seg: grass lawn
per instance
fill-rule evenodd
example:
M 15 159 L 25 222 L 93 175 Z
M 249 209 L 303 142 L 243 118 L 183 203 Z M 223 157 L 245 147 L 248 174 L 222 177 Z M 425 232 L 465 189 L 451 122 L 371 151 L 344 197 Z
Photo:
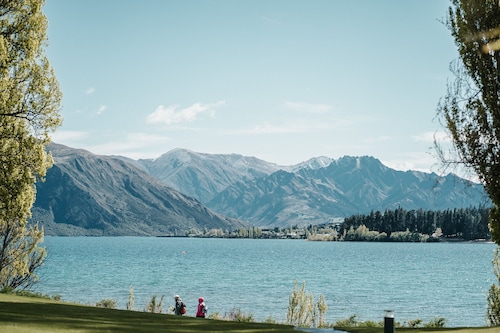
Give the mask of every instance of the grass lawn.
M 18 333 L 57 332 L 79 333 L 96 332 L 167 332 L 174 333 L 203 332 L 243 332 L 247 333 L 260 332 L 291 332 L 298 333 L 292 327 L 284 325 L 276 325 L 257 323 L 244 323 L 203 319 L 161 314 L 155 314 L 143 312 L 107 309 L 90 306 L 77 305 L 43 299 L 16 296 L 5 294 L 0 294 L 0 332 Z
M 418 333 L 431 332 L 454 333 L 500 333 L 500 327 L 479 327 L 475 328 L 426 328 L 428 329 L 420 328 L 415 329 L 407 328 L 396 328 L 395 331 L 397 333 Z M 384 333 L 383 328 L 348 328 L 349 332 L 354 333 Z
M 160 332 L 179 333 L 202 332 L 233 332 L 250 333 L 259 332 L 296 333 L 300 332 L 289 326 L 258 323 L 252 323 L 199 319 L 192 317 L 182 317 L 170 315 L 131 311 L 106 309 L 89 306 L 71 304 L 43 299 L 17 296 L 6 294 L 0 294 L 0 332 L 18 333 L 59 332 L 77 333 L 110 332 Z M 445 329 L 396 329 L 396 333 L 403 332 L 411 333 L 426 332 L 488 333 L 500 333 L 500 327 L 496 328 L 467 328 Z M 383 328 L 348 328 L 351 333 L 383 333 Z

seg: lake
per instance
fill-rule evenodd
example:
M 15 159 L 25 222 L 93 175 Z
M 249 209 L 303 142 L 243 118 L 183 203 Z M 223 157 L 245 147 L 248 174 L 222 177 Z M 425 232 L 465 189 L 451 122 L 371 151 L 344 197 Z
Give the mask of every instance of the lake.
M 178 293 L 188 305 L 188 315 L 194 316 L 198 296 L 204 296 L 210 313 L 217 312 L 223 315 L 236 308 L 262 322 L 268 317 L 285 322 L 289 296 L 293 289 L 294 281 L 306 282 L 306 290 L 314 294 L 316 301 L 321 293 L 325 297 L 328 307 L 326 321 L 332 323 L 356 314 L 358 320 L 382 320 L 386 309 L 394 310 L 395 320 L 400 322 L 420 318 L 426 322 L 436 317 L 445 317 L 447 327 L 468 326 L 482 326 L 486 324 L 486 294 L 491 284 L 496 282 L 491 262 L 496 245 L 489 243 L 379 243 L 357 242 L 313 242 L 301 240 L 271 240 L 125 237 L 46 237 L 44 242 L 48 255 L 45 264 L 39 272 L 40 280 L 35 289 L 45 294 L 62 296 L 63 300 L 92 305 L 103 299 L 114 299 L 123 310 L 128 300 L 130 286 L 134 289 L 135 309 L 142 311 L 153 295 L 165 296 L 165 308 L 173 304 L 173 296 Z

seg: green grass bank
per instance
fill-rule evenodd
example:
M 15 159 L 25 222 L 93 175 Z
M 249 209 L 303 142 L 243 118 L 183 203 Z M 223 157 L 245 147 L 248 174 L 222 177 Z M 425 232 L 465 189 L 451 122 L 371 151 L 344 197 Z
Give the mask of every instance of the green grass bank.
M 59 332 L 75 333 L 112 332 L 160 332 L 179 333 L 202 332 L 232 332 L 251 333 L 258 332 L 299 333 L 294 328 L 286 325 L 280 325 L 261 323 L 253 323 L 200 319 L 192 317 L 181 317 L 170 315 L 133 311 L 107 309 L 61 302 L 40 298 L 24 297 L 7 294 L 0 294 L 0 332 L 18 333 Z M 397 332 L 444 332 L 471 333 L 500 333 L 500 327 L 486 327 L 484 328 L 455 328 L 433 329 L 397 329 Z M 349 328 L 348 331 L 355 333 L 383 333 L 383 328 Z

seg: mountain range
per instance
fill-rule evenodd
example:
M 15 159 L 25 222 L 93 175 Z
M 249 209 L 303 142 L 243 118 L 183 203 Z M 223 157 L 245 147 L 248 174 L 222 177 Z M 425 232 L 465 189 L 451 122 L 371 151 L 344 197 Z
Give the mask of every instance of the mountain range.
M 251 157 L 234 154 L 224 155 L 198 153 L 182 149 L 175 149 L 155 159 L 139 160 L 139 164 L 152 175 L 172 187 L 199 200 L 212 209 L 222 214 L 243 220 L 253 225 L 270 227 L 315 224 L 328 222 L 335 218 L 341 218 L 355 214 L 365 214 L 373 210 L 396 209 L 394 208 L 439 210 L 491 204 L 482 186 L 451 174 L 444 176 L 416 171 L 399 171 L 387 167 L 374 157 L 366 156 L 357 157 L 345 156 L 336 160 L 326 157 L 317 157 L 293 166 L 281 166 Z
M 355 214 L 364 214 L 374 210 L 382 211 L 395 208 L 440 210 L 491 204 L 482 186 L 451 174 L 445 176 L 415 171 L 399 171 L 387 167 L 374 157 L 366 156 L 356 157 L 346 156 L 336 160 L 326 157 L 317 157 L 293 166 L 282 166 L 255 158 L 236 154 L 210 154 L 193 152 L 185 149 L 174 149 L 155 159 L 134 160 L 119 156 L 104 156 L 52 143 L 49 148 L 54 158 L 54 166 L 48 170 L 45 182 L 37 182 L 37 197 L 33 210 L 33 219 L 44 225 L 46 234 L 65 235 L 163 235 L 184 234 L 190 230 L 209 230 L 215 228 L 228 230 L 251 226 L 278 227 L 324 223 Z
M 54 165 L 47 172 L 45 181 L 37 183 L 37 195 L 33 210 L 33 220 L 43 225 L 46 235 L 141 235 L 145 236 L 184 235 L 190 230 L 204 230 L 214 228 L 231 229 L 248 226 L 243 222 L 220 215 L 208 209 L 196 199 L 184 195 L 161 182 L 133 164 L 125 161 L 121 157 L 96 155 L 84 150 L 76 149 L 52 143 L 48 148 L 54 159 Z

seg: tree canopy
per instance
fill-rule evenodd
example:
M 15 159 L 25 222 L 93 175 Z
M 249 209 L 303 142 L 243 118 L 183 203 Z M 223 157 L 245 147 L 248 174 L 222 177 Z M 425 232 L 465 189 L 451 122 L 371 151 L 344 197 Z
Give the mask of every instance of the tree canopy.
M 447 23 L 453 37 L 459 53 L 459 59 L 453 62 L 450 67 L 455 77 L 454 81 L 448 85 L 448 90 L 438 107 L 438 112 L 442 117 L 451 137 L 455 150 L 458 155 L 458 162 L 462 163 L 476 174 L 484 186 L 495 207 L 500 206 L 500 69 L 500 8 L 498 0 L 452 0 L 452 5 L 449 9 Z M 491 221 L 492 237 L 496 242 L 500 242 L 500 222 L 498 210 L 494 208 L 491 213 Z M 451 161 L 441 153 L 442 159 L 446 162 Z
M 34 271 L 42 264 L 45 255 L 44 249 L 39 246 L 43 238 L 43 232 L 35 225 L 29 227 L 27 223 L 35 197 L 35 182 L 43 178 L 52 163 L 51 157 L 44 151 L 50 140 L 50 132 L 56 129 L 61 123 L 60 110 L 61 92 L 53 70 L 44 52 L 47 41 L 47 20 L 42 11 L 45 0 L 0 0 L 0 7 L 0 289 L 26 287 L 35 281 Z

